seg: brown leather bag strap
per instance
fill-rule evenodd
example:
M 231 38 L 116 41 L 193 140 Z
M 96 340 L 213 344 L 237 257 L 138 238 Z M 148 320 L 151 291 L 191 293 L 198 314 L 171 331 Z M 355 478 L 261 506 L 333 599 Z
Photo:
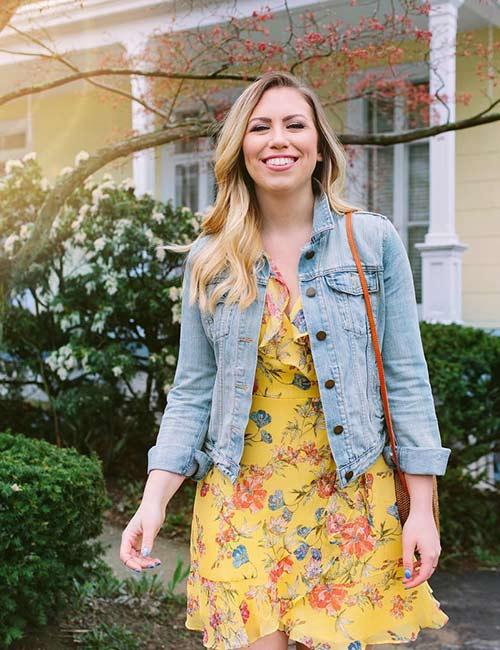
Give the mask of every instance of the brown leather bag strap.
M 399 476 L 405 490 L 409 493 L 408 488 L 404 474 L 400 468 L 397 454 L 395 437 L 392 424 L 385 380 L 382 358 L 374 319 L 366 280 L 354 239 L 352 227 L 352 211 L 345 213 L 348 240 L 361 282 L 366 307 L 379 375 L 381 393 L 388 432 L 394 461 L 396 465 Z

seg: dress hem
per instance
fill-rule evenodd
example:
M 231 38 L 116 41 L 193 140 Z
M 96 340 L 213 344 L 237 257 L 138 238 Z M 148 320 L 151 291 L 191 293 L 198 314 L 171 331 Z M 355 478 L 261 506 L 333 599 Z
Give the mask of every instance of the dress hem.
M 448 616 L 446 621 L 439 625 L 428 625 L 420 626 L 418 630 L 412 631 L 409 639 L 394 639 L 392 636 L 385 639 L 379 639 L 375 641 L 368 640 L 362 641 L 359 650 L 365 650 L 368 645 L 375 645 L 413 643 L 417 640 L 422 630 L 429 629 L 441 629 L 450 621 Z M 205 645 L 203 642 L 203 646 L 209 650 L 239 650 L 248 646 L 224 647 Z M 258 640 L 279 630 L 285 632 L 284 628 L 280 627 L 280 622 L 278 626 L 273 630 L 254 639 L 249 639 L 248 645 L 252 644 Z M 342 638 L 338 643 L 343 645 L 343 647 L 336 648 L 332 645 L 331 650 L 345 650 L 349 643 L 354 643 Z M 204 628 L 194 627 L 190 627 L 186 620 L 184 628 L 194 631 L 204 632 Z M 290 640 L 296 643 L 301 643 L 307 645 L 300 638 L 294 639 L 291 632 L 288 636 Z M 321 645 L 331 642 L 319 641 L 317 645 Z M 312 647 L 308 646 L 309 650 L 314 650 L 315 646 Z

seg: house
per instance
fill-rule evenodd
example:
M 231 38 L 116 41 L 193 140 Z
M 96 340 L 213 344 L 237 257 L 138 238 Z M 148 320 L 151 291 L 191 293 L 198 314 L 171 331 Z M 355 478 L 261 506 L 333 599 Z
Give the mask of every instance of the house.
M 457 322 L 500 333 L 500 121 L 463 130 L 446 132 L 436 137 L 385 147 L 365 147 L 358 151 L 349 174 L 347 192 L 353 202 L 391 217 L 406 245 L 413 271 L 420 318 L 430 321 Z M 138 67 L 147 61 L 149 49 L 160 44 L 165 31 L 215 25 L 233 14 L 248 15 L 261 6 L 251 2 L 198 5 L 187 12 L 161 0 L 46 0 L 21 7 L 12 22 L 17 31 L 6 28 L 0 35 L 0 95 L 15 88 L 52 79 L 66 72 L 63 64 L 46 63 L 35 56 L 43 48 L 24 38 L 21 33 L 33 35 L 56 49 L 81 69 L 95 68 L 124 54 L 134 56 Z M 62 167 L 74 165 L 75 155 L 82 150 L 91 151 L 132 134 L 146 132 L 155 126 L 155 117 L 129 98 L 112 95 L 83 79 L 40 94 L 29 95 L 0 107 L 0 163 L 35 151 L 48 177 L 53 179 Z M 444 0 L 433 3 L 431 14 L 420 18 L 422 29 L 431 29 L 430 67 L 412 59 L 403 63 L 416 84 L 425 84 L 450 98 L 447 105 L 438 109 L 440 122 L 468 117 L 486 109 L 500 94 L 492 73 L 482 82 L 476 73 L 477 58 L 455 56 L 455 40 L 469 33 L 485 47 L 487 73 L 499 68 L 500 4 L 492 0 Z M 180 142 L 159 147 L 110 164 L 102 172 L 110 172 L 118 179 L 133 178 L 137 191 L 201 211 L 213 202 L 215 191 L 210 137 L 196 141 Z M 387 132 L 406 128 L 408 116 L 397 101 L 390 106 L 362 99 L 355 99 L 331 116 L 335 128 L 352 132 Z M 341 3 L 337 0 L 310 3 L 305 0 L 289 0 L 287 6 L 300 22 L 304 10 L 315 10 L 320 17 L 327 9 L 344 22 L 357 21 L 364 11 L 368 16 L 373 6 Z M 145 77 L 121 77 L 118 86 L 138 97 L 147 91 L 150 81 Z M 284 3 L 270 2 L 269 6 L 286 27 Z M 183 112 L 188 115 L 197 110 L 195 102 L 182 101 Z M 235 98 L 243 88 L 232 84 L 227 96 Z M 468 105 L 453 100 L 469 92 L 472 98 Z M 108 84 L 112 78 L 101 77 L 95 81 Z M 354 77 L 343 81 L 354 85 Z

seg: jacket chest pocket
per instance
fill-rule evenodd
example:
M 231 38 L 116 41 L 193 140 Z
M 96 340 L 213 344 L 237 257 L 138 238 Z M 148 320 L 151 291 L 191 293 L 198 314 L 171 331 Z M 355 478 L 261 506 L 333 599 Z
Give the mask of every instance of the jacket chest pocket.
M 214 342 L 228 335 L 230 330 L 230 316 L 231 306 L 225 303 L 225 297 L 227 293 L 226 291 L 218 300 L 213 314 L 207 312 L 202 316 L 208 333 L 210 337 Z M 214 286 L 214 283 L 209 283 L 208 288 L 210 293 Z
M 327 291 L 331 292 L 338 307 L 344 329 L 360 336 L 365 336 L 369 334 L 369 325 L 366 306 L 360 278 L 357 270 L 349 270 L 332 272 L 324 276 L 327 286 Z M 365 271 L 365 275 L 373 312 L 375 310 L 379 295 L 379 279 L 377 271 Z

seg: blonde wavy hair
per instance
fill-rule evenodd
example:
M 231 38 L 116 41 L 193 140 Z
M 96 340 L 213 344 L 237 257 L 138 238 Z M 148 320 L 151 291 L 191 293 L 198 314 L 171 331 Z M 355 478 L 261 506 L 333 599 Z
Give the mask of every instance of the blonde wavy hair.
M 191 270 L 191 282 L 189 290 L 189 300 L 192 305 L 197 298 L 200 310 L 213 314 L 218 300 L 225 294 L 224 299 L 227 303 L 238 302 L 241 310 L 249 306 L 257 297 L 257 286 L 253 267 L 263 254 L 262 241 L 260 235 L 261 218 L 255 193 L 253 180 L 247 172 L 242 151 L 242 144 L 251 114 L 266 90 L 275 87 L 289 87 L 298 90 L 311 107 L 318 136 L 318 147 L 323 155 L 323 160 L 318 162 L 312 175 L 321 185 L 311 180 L 313 192 L 317 196 L 323 187 L 332 209 L 339 213 L 358 209 L 340 198 L 345 180 L 346 160 L 343 148 L 329 123 L 324 110 L 314 91 L 292 74 L 279 71 L 272 71 L 263 74 L 248 86 L 237 99 L 227 114 L 219 131 L 215 153 L 214 173 L 217 185 L 217 195 L 215 203 L 204 216 L 198 237 L 190 244 L 168 244 L 163 248 L 175 252 L 188 252 L 205 236 L 205 241 L 188 257 Z M 207 285 L 215 280 L 216 286 L 208 296 Z M 217 283 L 215 278 L 226 270 L 227 274 Z

